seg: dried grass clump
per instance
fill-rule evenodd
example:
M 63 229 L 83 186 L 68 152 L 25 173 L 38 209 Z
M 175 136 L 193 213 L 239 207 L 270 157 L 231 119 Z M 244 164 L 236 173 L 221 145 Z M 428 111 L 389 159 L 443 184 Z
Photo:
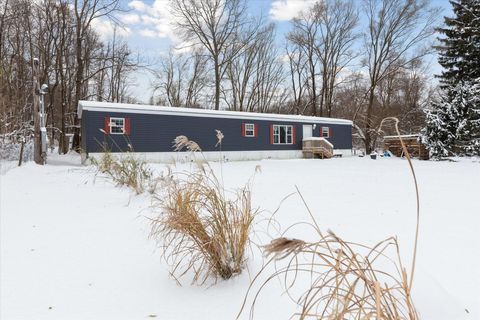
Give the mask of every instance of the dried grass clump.
M 115 166 L 117 161 L 116 160 L 113 156 L 111 152 L 107 151 L 104 151 L 104 152 L 100 158 L 101 159 L 91 158 L 90 160 L 91 164 L 95 166 L 98 170 L 99 172 L 103 173 L 107 173 L 112 171 L 114 166 Z
M 234 275 L 240 273 L 245 263 L 245 252 L 249 242 L 249 236 L 255 212 L 251 207 L 250 190 L 246 186 L 233 195 L 233 199 L 226 199 L 225 192 L 216 179 L 209 175 L 203 170 L 193 173 L 187 173 L 171 179 L 162 184 L 162 194 L 156 197 L 158 207 L 161 209 L 161 214 L 152 221 L 151 237 L 155 238 L 161 245 L 163 255 L 172 268 L 171 273 L 177 278 L 182 276 L 189 271 L 193 271 L 194 277 L 193 282 L 203 283 L 211 275 L 224 279 L 228 279 Z
M 299 319 L 313 318 L 318 319 L 398 319 L 417 320 L 418 316 L 411 297 L 419 226 L 419 192 L 414 170 L 407 150 L 401 141 L 414 180 L 417 204 L 417 220 L 411 269 L 409 275 L 401 260 L 399 245 L 395 237 L 387 238 L 373 246 L 347 241 L 330 231 L 323 233 L 297 187 L 297 191 L 310 216 L 312 222 L 309 224 L 313 229 L 318 240 L 310 242 L 282 237 L 275 239 L 264 247 L 264 253 L 271 258 L 253 280 L 246 295 L 238 317 L 243 313 L 250 292 L 266 270 L 268 265 L 274 264 L 274 272 L 267 275 L 267 279 L 260 283 L 251 305 L 250 315 L 252 319 L 255 305 L 262 290 L 273 279 L 280 279 L 287 294 L 298 305 L 298 312 L 292 316 Z M 398 120 L 394 118 L 387 118 L 394 121 L 398 132 Z
M 292 316 L 302 319 L 312 318 L 319 319 L 418 319 L 417 314 L 411 299 L 407 273 L 400 260 L 398 244 L 395 238 L 389 238 L 372 247 L 345 241 L 330 231 L 326 235 L 320 235 L 320 239 L 315 242 L 306 242 L 299 240 L 285 242 L 282 238 L 276 239 L 264 249 L 267 255 L 274 255 L 270 261 L 275 261 L 276 266 L 275 271 L 266 282 L 278 277 L 282 279 L 287 293 L 301 309 Z M 304 282 L 308 283 L 305 291 L 296 294 Z M 252 318 L 253 310 L 259 291 L 258 291 L 252 306 Z M 276 242 L 284 242 L 281 246 Z
M 241 272 L 245 265 L 246 259 L 246 251 L 249 246 L 252 223 L 257 211 L 251 206 L 251 192 L 248 184 L 236 192 L 227 192 L 213 170 L 207 162 L 197 163 L 197 168 L 192 172 L 173 173 L 169 171 L 161 180 L 158 191 L 155 195 L 156 207 L 160 210 L 160 214 L 151 221 L 152 228 L 151 237 L 156 240 L 162 250 L 162 256 L 171 267 L 171 275 L 177 279 L 187 274 L 193 275 L 192 283 L 203 284 L 211 277 L 215 279 L 228 279 Z M 183 140 L 181 144 L 190 145 L 195 145 Z
M 319 240 L 312 242 L 281 237 L 264 246 L 264 253 L 270 258 L 266 265 L 274 264 L 274 272 L 267 275 L 267 279 L 263 282 L 255 295 L 251 306 L 250 317 L 253 318 L 253 311 L 259 295 L 265 286 L 273 279 L 280 279 L 288 296 L 298 305 L 299 311 L 293 315 L 294 318 L 303 319 L 418 319 L 410 294 L 411 290 L 409 278 L 400 258 L 399 247 L 396 238 L 388 238 L 371 247 L 362 244 L 345 241 L 330 230 L 324 235 L 314 220 L 310 225 L 316 232 Z M 267 268 L 265 266 L 252 282 L 245 298 L 240 315 L 244 309 L 250 291 Z
M 122 155 L 117 158 L 113 156 L 110 152 L 104 152 L 99 161 L 92 158 L 92 164 L 96 166 L 99 172 L 106 174 L 118 185 L 123 186 L 127 186 L 134 190 L 138 194 L 143 193 L 145 189 L 150 183 L 153 173 L 144 160 L 140 159 L 129 153 Z

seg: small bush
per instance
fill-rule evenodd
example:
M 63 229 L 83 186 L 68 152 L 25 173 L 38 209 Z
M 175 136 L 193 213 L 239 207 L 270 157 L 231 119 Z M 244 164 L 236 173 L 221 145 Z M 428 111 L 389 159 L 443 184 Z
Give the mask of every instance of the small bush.
M 257 211 L 251 207 L 251 194 L 248 184 L 236 192 L 227 192 L 213 170 L 207 162 L 197 163 L 197 169 L 192 172 L 173 173 L 169 171 L 161 180 L 160 192 L 155 195 L 156 205 L 161 211 L 157 218 L 152 219 L 151 237 L 156 240 L 162 250 L 162 255 L 171 267 L 171 274 L 177 279 L 192 271 L 193 275 L 192 283 L 202 284 L 211 276 L 215 279 L 228 279 L 241 272 L 245 265 L 246 257 L 246 251 L 250 242 L 250 235 L 252 223 Z M 182 141 L 188 145 L 195 146 L 197 144 Z
M 118 159 L 109 152 L 104 152 L 100 160 L 92 159 L 92 164 L 96 166 L 100 172 L 104 173 L 110 176 L 115 183 L 122 186 L 124 185 L 130 187 L 138 194 L 143 193 L 150 182 L 153 175 L 151 170 L 145 161 L 140 159 L 129 153 L 119 156 Z

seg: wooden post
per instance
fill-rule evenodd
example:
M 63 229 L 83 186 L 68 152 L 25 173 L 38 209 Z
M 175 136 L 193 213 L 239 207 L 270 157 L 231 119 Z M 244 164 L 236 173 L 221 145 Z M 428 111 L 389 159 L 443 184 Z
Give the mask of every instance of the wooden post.
M 40 116 L 39 95 L 40 89 L 38 81 L 39 66 L 39 62 L 38 58 L 34 58 L 33 61 L 32 71 L 33 79 L 32 78 L 33 84 L 33 109 L 34 131 L 34 160 L 36 164 L 44 165 L 44 161 L 42 155 L 41 137 L 40 124 Z
M 23 157 L 25 142 L 25 137 L 23 137 L 21 143 L 21 147 L 20 151 L 19 158 L 18 166 L 21 166 L 22 165 Z

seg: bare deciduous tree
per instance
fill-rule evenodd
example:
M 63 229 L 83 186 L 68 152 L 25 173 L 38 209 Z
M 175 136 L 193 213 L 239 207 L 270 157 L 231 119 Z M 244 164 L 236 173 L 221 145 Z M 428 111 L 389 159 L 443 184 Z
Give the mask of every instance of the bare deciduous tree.
M 225 96 L 225 100 L 230 110 L 246 111 L 267 112 L 271 109 L 274 99 L 283 92 L 280 87 L 284 80 L 284 71 L 282 63 L 280 60 L 280 55 L 275 45 L 275 24 L 269 24 L 259 30 L 247 45 L 244 51 L 235 59 L 228 64 L 226 73 L 229 81 Z
M 370 153 L 374 147 L 377 129 L 376 125 L 382 120 L 373 113 L 376 96 L 376 90 L 379 84 L 389 75 L 398 71 L 413 61 L 421 58 L 430 52 L 431 46 L 424 45 L 435 32 L 435 24 L 439 15 L 438 9 L 431 8 L 428 0 L 364 0 L 363 10 L 368 20 L 368 29 L 366 33 L 364 42 L 366 53 L 365 64 L 368 70 L 369 87 L 366 97 L 366 107 L 359 117 L 355 117 L 354 121 L 363 123 L 363 133 L 366 152 Z
M 255 23 L 251 21 L 247 14 L 245 0 L 178 0 L 172 2 L 172 13 L 176 18 L 176 28 L 188 45 L 197 46 L 201 46 L 209 55 L 209 57 L 213 64 L 215 92 L 214 99 L 214 107 L 217 111 L 220 107 L 221 91 L 221 82 L 226 71 L 227 65 L 243 51 L 246 45 L 254 35 L 256 31 Z
M 170 106 L 175 107 L 192 107 L 196 108 L 200 107 L 200 102 L 205 94 L 203 91 L 208 84 L 207 69 L 207 64 L 205 56 L 199 51 L 194 52 L 191 56 L 183 54 L 176 54 L 171 50 L 168 56 L 163 59 L 160 64 L 160 70 L 155 71 L 154 91 L 158 91 L 163 96 Z
M 309 106 L 311 110 L 310 114 L 316 116 L 331 116 L 335 86 L 337 85 L 338 76 L 356 55 L 352 53 L 351 48 L 358 35 L 354 31 L 358 21 L 357 11 L 352 0 L 327 0 L 316 2 L 309 10 L 301 12 L 293 21 L 293 30 L 289 33 L 288 38 L 301 52 L 300 56 L 305 60 L 301 67 L 306 68 L 306 84 L 309 94 Z
M 75 94 L 73 102 L 77 106 L 79 101 L 84 98 L 87 94 L 86 68 L 85 67 L 88 62 L 85 58 L 86 54 L 85 54 L 89 47 L 87 40 L 91 31 L 92 22 L 103 17 L 109 18 L 115 12 L 119 10 L 119 0 L 73 0 L 73 12 L 75 19 L 75 51 L 76 61 L 75 84 Z M 78 119 L 75 119 L 75 126 L 73 143 L 72 147 L 77 151 L 80 146 L 80 139 L 78 125 Z
M 319 58 L 321 66 L 321 89 L 319 97 L 319 104 L 320 116 L 324 115 L 331 117 L 332 111 L 334 92 L 338 79 L 339 74 L 345 69 L 358 54 L 353 53 L 351 49 L 358 36 L 354 31 L 358 21 L 358 15 L 353 0 L 328 0 L 317 3 L 314 7 L 313 10 L 319 23 L 319 38 L 316 43 L 315 49 Z

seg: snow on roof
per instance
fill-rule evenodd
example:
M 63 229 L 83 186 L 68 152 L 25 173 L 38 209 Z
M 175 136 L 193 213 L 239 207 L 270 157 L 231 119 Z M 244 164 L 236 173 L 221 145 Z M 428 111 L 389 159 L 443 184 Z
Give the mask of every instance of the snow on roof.
M 407 135 L 400 135 L 401 138 L 415 138 L 419 137 L 419 134 L 411 134 Z M 382 138 L 387 139 L 397 139 L 400 137 L 397 135 L 393 135 L 391 136 L 385 136 Z
M 111 112 L 137 113 L 144 114 L 153 114 L 176 115 L 184 116 L 205 117 L 241 119 L 264 120 L 288 121 L 295 122 L 307 122 L 318 123 L 337 124 L 352 125 L 352 121 L 343 119 L 318 117 L 297 115 L 273 114 L 246 112 L 203 109 L 189 108 L 183 108 L 160 106 L 133 104 L 114 103 L 90 101 L 79 101 L 77 113 L 81 119 L 83 110 Z

